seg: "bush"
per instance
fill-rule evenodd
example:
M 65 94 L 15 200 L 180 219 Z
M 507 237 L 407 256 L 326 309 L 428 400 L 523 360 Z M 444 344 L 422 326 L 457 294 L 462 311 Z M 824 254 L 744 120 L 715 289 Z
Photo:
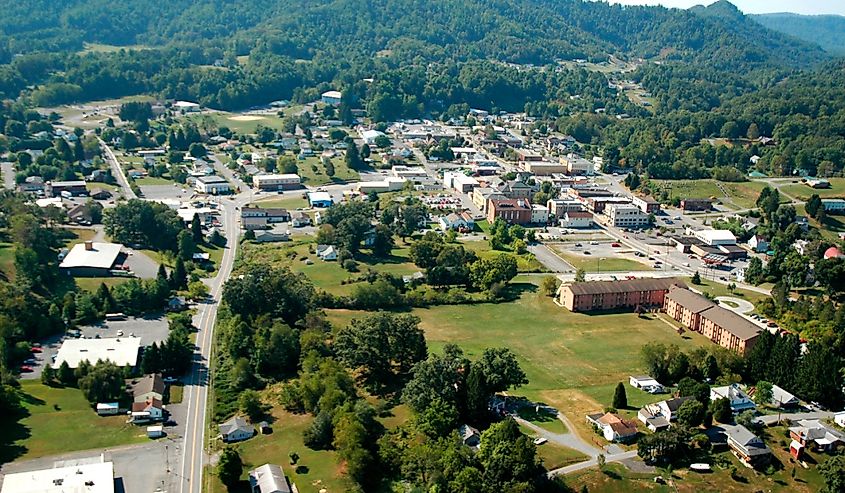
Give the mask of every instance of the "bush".
M 358 263 L 355 260 L 351 259 L 348 259 L 344 260 L 342 265 L 344 269 L 348 271 L 349 272 L 357 272 L 359 271 L 358 267 Z

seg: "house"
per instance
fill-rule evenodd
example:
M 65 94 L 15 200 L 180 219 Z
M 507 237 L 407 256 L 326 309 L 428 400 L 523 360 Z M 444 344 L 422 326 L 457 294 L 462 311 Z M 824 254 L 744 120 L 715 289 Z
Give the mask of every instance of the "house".
M 799 399 L 779 386 L 772 384 L 772 393 L 771 406 L 778 408 L 790 408 L 797 407 L 800 403 Z
M 624 443 L 632 441 L 636 436 L 638 432 L 635 422 L 623 418 L 616 414 L 610 413 L 587 415 L 587 422 L 597 427 L 607 441 L 614 442 L 619 442 Z
M 311 207 L 316 207 L 325 208 L 329 207 L 333 204 L 333 200 L 331 196 L 328 192 L 321 192 L 312 192 L 308 193 L 308 199 Z
M 99 188 L 91 189 L 90 197 L 96 200 L 106 200 L 112 197 L 112 193 L 107 190 Z
M 103 416 L 112 415 L 116 415 L 120 413 L 119 407 L 119 403 L 115 402 L 110 403 L 98 403 L 96 406 L 96 411 L 98 415 Z
M 239 442 L 251 438 L 255 433 L 254 428 L 250 425 L 240 416 L 234 416 L 225 422 L 219 425 L 220 434 L 223 441 L 227 443 Z
M 475 428 L 467 424 L 464 424 L 460 426 L 458 431 L 464 445 L 475 448 L 480 445 L 480 432 Z
M 615 281 L 594 281 L 578 282 L 562 285 L 558 292 L 558 303 L 573 312 L 584 312 L 620 309 L 654 308 L 663 306 L 665 297 L 671 286 L 676 285 L 685 286 L 681 280 L 676 278 L 645 278 Z
M 644 406 L 638 414 L 638 418 L 645 424 L 649 424 L 645 418 L 662 418 L 669 422 L 677 420 L 677 412 L 683 403 L 695 397 L 691 396 L 685 396 L 666 400 Z
M 713 201 L 712 199 L 682 199 L 680 202 L 680 208 L 685 211 L 707 211 L 711 210 Z
M 321 102 L 328 105 L 341 105 L 342 95 L 341 91 L 332 90 L 331 91 L 327 91 L 321 94 Z
M 769 249 L 769 242 L 765 238 L 760 235 L 755 234 L 749 239 L 747 243 L 749 247 L 755 252 L 760 253 L 766 253 Z
M 530 223 L 532 218 L 532 208 L 529 201 L 522 199 L 506 199 L 502 200 L 490 200 L 488 204 L 487 217 L 488 222 L 491 224 L 497 219 L 501 219 L 510 224 L 518 224 L 522 225 Z
M 211 195 L 221 195 L 231 193 L 232 189 L 230 184 L 225 178 L 214 175 L 209 176 L 201 176 L 196 178 L 195 186 L 195 190 L 199 193 Z
M 270 191 L 291 190 L 301 188 L 301 180 L 299 176 L 295 174 L 258 174 L 253 176 L 252 180 L 253 186 L 257 189 L 264 191 Z
M 131 421 L 134 423 L 143 423 L 151 421 L 161 421 L 164 417 L 164 407 L 161 400 L 156 398 L 151 398 L 143 402 L 134 402 L 131 407 Z
M 549 211 L 547 207 L 543 205 L 537 204 L 531 204 L 531 223 L 534 224 L 546 225 L 549 221 Z
M 629 376 L 629 384 L 634 387 L 642 390 L 651 394 L 665 393 L 665 387 L 652 377 L 648 376 Z
M 671 427 L 670 423 L 668 419 L 651 409 L 644 407 L 638 411 L 638 418 L 647 428 L 653 432 L 663 431 Z
M 756 410 L 756 406 L 749 396 L 744 392 L 740 388 L 736 383 L 726 386 L 711 388 L 710 395 L 710 400 L 712 401 L 724 398 L 729 399 L 731 408 L 734 413 L 739 413 L 748 410 Z
M 318 257 L 324 261 L 333 261 L 337 260 L 337 249 L 332 245 L 317 245 L 316 249 L 316 253 Z
M 285 476 L 281 466 L 274 464 L 265 464 L 250 471 L 248 475 L 251 493 L 291 493 L 292 490 Z
M 465 211 L 459 214 L 453 213 L 438 218 L 438 222 L 441 228 L 445 231 L 451 230 L 464 231 L 472 231 L 474 228 L 474 221 L 472 217 L 468 212 Z
M 574 229 L 585 229 L 593 227 L 593 217 L 592 213 L 578 210 L 580 211 L 567 211 L 563 213 L 563 216 L 560 220 L 560 227 Z
M 834 418 L 833 418 L 835 423 L 839 426 L 845 428 L 845 411 L 843 411 L 835 413 Z
M 133 397 L 133 402 L 138 403 L 143 403 L 153 399 L 162 400 L 165 392 L 165 385 L 161 375 L 156 373 L 144 376 L 136 380 L 132 380 L 129 384 L 130 392 Z
M 366 144 L 371 146 L 374 145 L 379 138 L 385 136 L 383 132 L 376 130 L 366 130 L 361 133 L 361 137 Z
M 187 301 L 183 297 L 175 296 L 170 298 L 167 302 L 167 308 L 166 306 L 167 311 L 174 312 L 178 312 L 184 310 L 187 306 Z
M 73 207 L 67 211 L 67 215 L 70 220 L 76 223 L 81 224 L 85 224 L 89 225 L 92 224 L 93 218 L 90 207 L 86 204 L 78 204 Z
M 425 279 L 425 275 L 421 271 L 417 271 L 410 275 L 403 275 L 402 277 L 404 284 L 412 284 L 421 282 Z
M 726 435 L 728 446 L 734 455 L 742 462 L 752 467 L 756 467 L 767 464 L 771 457 L 771 451 L 762 440 L 742 425 L 726 426 L 721 427 Z
M 290 237 L 288 234 L 284 233 L 269 231 L 260 231 L 255 234 L 254 241 L 258 243 L 271 243 L 289 241 Z
M 845 442 L 845 435 L 838 431 L 824 424 L 817 419 L 813 420 L 799 420 L 796 426 L 789 427 L 790 437 L 804 448 L 809 448 L 814 451 L 830 453 L 834 451 Z
M 291 223 L 294 228 L 303 227 L 311 225 L 311 219 L 309 215 L 303 212 L 296 212 L 292 214 Z

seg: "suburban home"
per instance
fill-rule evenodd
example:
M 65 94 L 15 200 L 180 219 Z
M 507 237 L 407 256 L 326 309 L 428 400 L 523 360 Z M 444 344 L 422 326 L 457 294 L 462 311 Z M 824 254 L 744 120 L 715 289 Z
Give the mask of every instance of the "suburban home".
M 845 428 L 845 411 L 840 411 L 842 412 L 837 412 L 834 416 L 834 422 L 839 426 Z
M 437 220 L 442 230 L 446 231 L 450 230 L 463 231 L 472 231 L 474 228 L 474 221 L 472 217 L 468 212 L 465 211 L 459 214 L 457 213 L 452 213 L 442 216 Z
M 804 448 L 809 448 L 814 451 L 830 453 L 834 451 L 845 442 L 845 435 L 816 419 L 812 420 L 799 420 L 795 426 L 789 428 L 790 436 L 794 442 L 797 442 L 802 447 L 797 447 L 797 451 L 799 456 Z
M 739 413 L 748 410 L 756 410 L 756 405 L 746 393 L 742 391 L 736 383 L 726 386 L 711 388 L 710 395 L 710 400 L 712 401 L 724 398 L 729 399 L 732 411 L 735 413 Z
M 766 253 L 769 249 L 769 242 L 765 238 L 760 235 L 755 234 L 749 239 L 747 243 L 749 247 L 755 252 L 760 253 Z
M 251 438 L 255 433 L 254 428 L 250 425 L 240 416 L 234 416 L 225 422 L 219 425 L 220 434 L 224 442 L 229 443 L 242 441 Z
M 653 432 L 663 431 L 671 427 L 669 420 L 652 409 L 647 406 L 640 409 L 638 413 L 638 418 L 647 428 Z
M 152 399 L 163 400 L 165 389 L 165 384 L 160 374 L 146 375 L 136 380 L 132 380 L 129 384 L 133 398 L 133 402 L 138 403 L 144 403 Z
M 311 225 L 311 219 L 309 215 L 303 212 L 295 212 L 292 216 L 291 220 L 291 224 L 295 227 L 303 227 Z
M 771 406 L 778 408 L 792 408 L 797 407 L 800 403 L 799 399 L 792 394 L 780 387 L 773 384 L 772 387 L 772 393 Z
M 90 197 L 96 200 L 106 200 L 112 197 L 112 193 L 107 190 L 99 188 L 91 189 Z
M 652 377 L 648 376 L 629 376 L 629 383 L 632 387 L 640 389 L 651 394 L 665 393 L 665 387 Z
M 332 245 L 321 245 L 316 246 L 316 254 L 321 260 L 326 261 L 333 261 L 337 260 L 337 249 Z
M 164 416 L 164 407 L 161 400 L 156 398 L 151 398 L 144 402 L 133 402 L 131 409 L 131 421 L 134 423 L 145 423 L 151 421 L 161 421 Z
M 638 414 L 638 419 L 648 426 L 648 419 L 663 418 L 668 424 L 677 419 L 677 412 L 683 403 L 695 397 L 691 396 L 686 396 L 666 400 L 644 406 Z
M 98 403 L 96 406 L 96 410 L 97 414 L 101 416 L 114 415 L 119 414 L 119 403 L 115 402 L 109 403 Z
M 464 424 L 460 426 L 458 431 L 464 445 L 475 448 L 480 445 L 480 432 L 475 428 L 467 424 Z
M 404 284 L 411 284 L 423 282 L 425 278 L 425 276 L 421 271 L 417 271 L 410 275 L 403 275 L 402 277 Z
M 184 297 L 174 296 L 169 299 L 167 303 L 166 310 L 172 312 L 176 312 L 184 310 L 187 306 L 187 302 Z
M 756 467 L 767 464 L 771 458 L 771 451 L 762 440 L 742 425 L 724 426 L 723 428 L 727 438 L 727 443 L 733 454 L 742 462 L 753 467 Z
M 592 213 L 585 211 L 565 211 L 559 222 L 561 228 L 580 229 L 591 228 L 593 225 L 593 217 Z
M 291 493 L 292 490 L 285 476 L 281 466 L 274 464 L 265 464 L 250 471 L 248 475 L 249 479 L 251 493 Z
M 255 242 L 260 243 L 270 243 L 288 241 L 290 240 L 290 236 L 288 234 L 276 232 L 268 231 L 260 231 L 255 234 Z
M 612 281 L 593 281 L 577 282 L 560 286 L 559 293 L 559 304 L 573 312 L 582 312 L 624 309 L 648 309 L 663 306 L 665 297 L 671 286 L 678 285 L 685 286 L 682 280 L 675 278 L 645 278 L 639 279 Z
M 614 442 L 621 442 L 623 443 L 631 441 L 635 438 L 638 432 L 635 422 L 623 418 L 617 414 L 607 413 L 599 413 L 595 414 L 587 415 L 587 422 L 597 427 L 607 441 Z
M 93 220 L 93 216 L 91 212 L 91 208 L 86 204 L 79 204 L 74 206 L 67 211 L 67 217 L 72 221 L 79 224 L 84 224 L 88 225 L 92 224 Z

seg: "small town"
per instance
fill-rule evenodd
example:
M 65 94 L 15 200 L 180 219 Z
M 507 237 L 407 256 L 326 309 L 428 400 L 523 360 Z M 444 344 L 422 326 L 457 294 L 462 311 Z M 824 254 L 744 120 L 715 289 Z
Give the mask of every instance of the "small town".
M 187 57 L 198 25 L 157 48 L 87 42 L 46 79 L 32 78 L 46 45 L 31 53 L 20 43 L 49 36 L 42 28 L 0 29 L 0 70 L 34 82 L 15 94 L 0 80 L 0 300 L 0 493 L 451 492 L 783 491 L 845 492 L 845 143 L 841 130 L 843 70 L 835 46 L 782 33 L 772 20 L 723 0 L 687 9 L 577 2 L 576 7 L 665 28 L 670 15 L 695 33 L 697 19 L 706 19 L 706 43 L 728 14 L 773 45 L 805 50 L 822 65 L 798 65 L 771 90 L 756 77 L 778 64 L 769 60 L 744 76 L 688 52 L 643 56 L 636 53 L 563 57 L 541 64 L 507 56 L 482 62 L 475 43 L 452 68 L 430 62 L 424 81 L 409 58 L 420 35 L 393 38 L 368 66 L 357 59 L 316 81 L 250 96 L 238 92 L 264 50 L 293 50 L 273 33 L 246 56 L 214 51 L 219 43 L 253 43 L 253 30 L 207 35 L 215 59 L 200 66 L 208 91 L 214 77 L 240 77 L 216 93 L 197 90 L 188 60 L 179 88 L 71 93 L 73 70 L 134 56 Z M 829 109 L 793 109 L 779 113 L 775 106 L 812 89 L 833 94 Z M 276 67 L 278 78 L 293 77 L 298 64 L 328 71 L 316 50 Z M 61 32 L 93 21 L 57 7 L 66 17 Z M 718 102 L 704 103 L 722 81 L 726 92 Z

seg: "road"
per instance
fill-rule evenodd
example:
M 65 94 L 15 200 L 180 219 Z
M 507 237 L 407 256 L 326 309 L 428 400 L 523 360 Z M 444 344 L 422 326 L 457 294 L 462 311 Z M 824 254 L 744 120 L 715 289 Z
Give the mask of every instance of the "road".
M 194 318 L 194 324 L 199 330 L 196 341 L 197 349 L 191 371 L 186 379 L 183 401 L 186 407 L 185 437 L 178 493 L 199 493 L 202 489 L 203 468 L 205 463 L 205 432 L 207 428 L 206 420 L 210 410 L 208 403 L 208 393 L 214 377 L 209 370 L 213 341 L 213 333 L 224 284 L 231 274 L 239 242 L 239 215 L 238 208 L 248 203 L 250 197 L 248 193 L 221 200 L 225 233 L 228 243 L 216 276 L 209 280 L 210 294 L 208 301 L 200 306 Z
M 136 199 L 138 198 L 134 191 L 132 190 L 121 166 L 113 151 L 103 140 L 98 137 L 98 140 L 105 154 L 106 158 L 110 165 L 112 173 L 122 190 L 124 195 L 128 199 Z
M 553 251 L 549 246 L 541 243 L 538 243 L 528 246 L 528 251 L 535 256 L 540 263 L 552 272 L 557 273 L 574 273 L 576 269 Z
M 2 171 L 3 185 L 7 190 L 13 190 L 15 187 L 15 171 L 13 162 L 5 162 L 0 163 L 0 170 Z

